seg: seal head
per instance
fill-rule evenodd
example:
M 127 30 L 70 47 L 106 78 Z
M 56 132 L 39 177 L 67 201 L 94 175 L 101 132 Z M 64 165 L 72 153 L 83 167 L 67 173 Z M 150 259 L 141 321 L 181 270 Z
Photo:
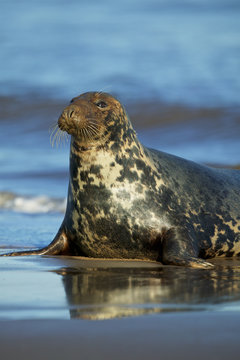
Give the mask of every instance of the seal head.
M 60 129 L 73 136 L 74 139 L 82 149 L 89 149 L 93 147 L 100 147 L 111 141 L 119 142 L 122 143 L 130 133 L 134 133 L 130 120 L 126 121 L 127 116 L 125 111 L 120 102 L 108 94 L 99 92 L 88 92 L 72 99 L 69 106 L 66 107 L 59 118 L 58 123 Z

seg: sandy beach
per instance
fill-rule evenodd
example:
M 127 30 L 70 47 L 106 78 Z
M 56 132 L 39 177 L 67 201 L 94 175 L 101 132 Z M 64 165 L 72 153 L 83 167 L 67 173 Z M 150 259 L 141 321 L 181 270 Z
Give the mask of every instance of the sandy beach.
M 195 312 L 197 313 L 165 314 L 155 316 L 127 319 L 101 321 L 71 320 L 7 321 L 1 321 L 0 334 L 1 360 L 27 359 L 60 359 L 101 359 L 105 360 L 120 359 L 138 360 L 153 359 L 175 359 L 186 360 L 194 359 L 199 360 L 203 359 L 222 360 L 229 359 L 234 360 L 239 358 L 240 345 L 239 341 L 240 329 L 240 313 L 227 313 Z

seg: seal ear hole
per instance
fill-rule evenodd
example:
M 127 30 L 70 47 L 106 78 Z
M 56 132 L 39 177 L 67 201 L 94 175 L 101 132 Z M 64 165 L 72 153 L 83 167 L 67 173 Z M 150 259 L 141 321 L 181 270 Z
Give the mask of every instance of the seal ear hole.
M 97 101 L 99 102 L 95 103 L 97 107 L 98 106 L 100 108 L 104 108 L 108 106 L 104 101 Z

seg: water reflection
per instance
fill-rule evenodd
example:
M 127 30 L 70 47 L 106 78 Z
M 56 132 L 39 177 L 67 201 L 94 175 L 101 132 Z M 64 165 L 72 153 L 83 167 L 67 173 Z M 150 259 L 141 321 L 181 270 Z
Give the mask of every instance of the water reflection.
M 62 278 L 67 298 L 71 318 L 98 319 L 106 319 L 123 317 L 128 316 L 137 316 L 147 314 L 174 311 L 213 310 L 222 310 L 227 303 L 235 302 L 240 311 L 240 262 L 233 263 L 225 261 L 216 264 L 215 270 L 202 270 L 165 266 L 161 268 L 95 268 L 67 267 L 56 271 Z

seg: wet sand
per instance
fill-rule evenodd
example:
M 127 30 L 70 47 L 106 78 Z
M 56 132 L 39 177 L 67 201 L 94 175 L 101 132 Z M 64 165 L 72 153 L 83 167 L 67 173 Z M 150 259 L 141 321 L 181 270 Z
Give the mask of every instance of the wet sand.
M 208 359 L 216 360 L 239 359 L 240 346 L 239 342 L 240 326 L 240 313 L 223 313 L 219 314 L 206 312 L 204 313 L 164 314 L 159 317 L 147 317 L 117 320 L 111 320 L 98 322 L 94 321 L 58 320 L 1 322 L 0 335 L 1 358 L 10 360 L 18 358 L 25 359 L 74 359 L 78 358 L 85 359 L 99 359 L 110 360 L 127 359 L 131 360 L 152 359 L 193 359 L 197 360 Z
M 105 260 L 65 257 L 27 257 L 0 258 L 0 347 L 1 359 L 14 359 L 18 357 L 26 359 L 40 359 L 45 358 L 72 359 L 78 356 L 85 359 L 153 359 L 157 358 L 172 359 L 200 359 L 204 358 L 219 359 L 238 359 L 240 348 L 240 259 L 217 259 L 211 261 L 216 267 L 212 270 L 191 269 L 172 266 L 163 266 L 157 262 Z
M 0 258 L 0 320 L 17 319 L 79 319 L 102 320 L 116 318 L 140 316 L 148 314 L 160 314 L 168 312 L 221 311 L 240 311 L 240 259 L 216 259 L 210 261 L 216 266 L 211 270 L 205 270 L 163 265 L 157 262 L 133 260 L 119 260 L 91 259 L 79 257 L 51 256 L 26 256 L 24 257 L 6 257 Z

